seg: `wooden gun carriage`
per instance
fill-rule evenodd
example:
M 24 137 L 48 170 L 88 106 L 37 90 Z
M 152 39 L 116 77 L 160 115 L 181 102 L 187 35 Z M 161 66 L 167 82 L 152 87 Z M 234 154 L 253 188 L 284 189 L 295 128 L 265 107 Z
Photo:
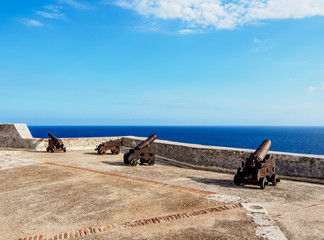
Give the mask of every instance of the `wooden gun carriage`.
M 51 151 L 52 152 L 57 152 L 61 151 L 66 152 L 66 147 L 64 147 L 63 141 L 60 139 L 56 137 L 50 133 L 48 133 L 48 134 L 50 138 L 48 141 L 48 146 L 46 150 L 47 152 Z
M 124 155 L 124 163 L 131 166 L 136 166 L 138 163 L 139 159 L 141 164 L 147 164 L 151 166 L 155 164 L 155 150 L 153 146 L 151 146 L 151 144 L 157 137 L 158 136 L 154 134 L 142 142 L 137 146 Z
M 116 139 L 118 140 L 112 140 L 105 142 L 101 143 L 103 144 L 98 145 L 96 149 L 95 149 L 98 153 L 99 154 L 103 155 L 104 153 L 105 155 L 108 150 L 111 150 L 111 153 L 114 154 L 119 154 L 120 152 L 121 143 L 121 139 Z
M 247 157 L 245 162 L 246 163 L 242 162 L 242 167 L 238 167 L 237 173 L 234 177 L 234 182 L 237 186 L 243 183 L 258 185 L 263 189 L 267 186 L 270 181 L 275 187 L 280 180 L 277 175 L 275 169 L 275 159 L 271 157 L 268 153 L 271 145 L 271 141 L 266 139 L 254 153 Z

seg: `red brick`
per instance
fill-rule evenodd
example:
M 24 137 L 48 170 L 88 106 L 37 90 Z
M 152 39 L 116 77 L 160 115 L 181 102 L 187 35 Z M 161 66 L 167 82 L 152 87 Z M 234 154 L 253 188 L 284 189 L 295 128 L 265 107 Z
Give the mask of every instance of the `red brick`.
M 83 230 L 79 230 L 79 232 L 80 236 L 84 236 L 84 234 Z
M 64 238 L 67 239 L 68 237 L 68 233 L 64 233 Z
M 37 240 L 38 238 L 38 236 L 34 236 L 33 240 Z
M 84 231 L 85 235 L 89 235 L 89 233 L 88 229 L 85 229 Z
M 128 222 L 126 222 L 125 225 L 128 229 L 130 227 L 130 223 Z
M 58 236 L 56 234 L 53 239 L 54 240 L 58 240 Z

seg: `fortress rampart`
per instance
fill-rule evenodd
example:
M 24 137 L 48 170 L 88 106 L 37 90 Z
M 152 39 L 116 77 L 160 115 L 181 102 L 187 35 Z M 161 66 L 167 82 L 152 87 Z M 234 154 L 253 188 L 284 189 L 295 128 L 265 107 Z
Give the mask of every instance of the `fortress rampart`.
M 191 144 L 174 142 L 161 140 L 156 140 L 153 144 L 156 150 L 156 154 L 160 157 L 185 164 L 197 166 L 207 169 L 228 172 L 235 172 L 247 155 L 255 150 L 212 146 L 207 146 L 195 144 Z M 271 157 L 276 158 L 276 170 L 278 174 L 287 178 L 296 178 L 300 180 L 309 180 L 317 182 L 324 182 L 324 155 L 301 154 L 270 151 Z M 47 145 L 47 139 L 33 138 L 26 124 L 0 124 L 0 149 L 23 149 L 35 151 L 42 151 L 46 149 Z M 118 138 L 122 138 L 122 145 L 125 147 L 134 147 L 146 138 L 129 136 L 122 137 L 109 137 L 87 138 L 62 138 L 67 149 L 89 148 L 93 149 L 102 142 Z

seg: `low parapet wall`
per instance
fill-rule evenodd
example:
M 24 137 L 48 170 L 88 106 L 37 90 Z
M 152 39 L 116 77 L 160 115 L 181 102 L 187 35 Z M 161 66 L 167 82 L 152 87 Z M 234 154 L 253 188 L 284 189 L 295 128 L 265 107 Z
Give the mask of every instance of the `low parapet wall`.
M 26 124 L 0 124 L 0 149 L 24 149 L 28 150 L 41 151 L 45 150 L 48 145 L 48 139 L 50 138 L 45 139 L 41 138 L 34 138 L 31 134 L 29 129 Z M 96 137 L 92 138 L 62 138 L 65 145 L 68 149 L 93 148 L 103 142 L 116 139 L 122 137 Z
M 156 150 L 156 154 L 162 157 L 178 161 L 182 163 L 211 168 L 217 170 L 231 171 L 235 172 L 243 160 L 244 162 L 247 155 L 255 150 L 222 147 L 198 145 L 159 140 L 155 140 L 153 144 Z M 316 179 L 324 180 L 324 155 L 311 155 L 290 153 L 276 152 L 270 151 L 271 157 L 275 158 L 276 162 L 276 170 L 279 175 L 301 178 Z M 33 138 L 26 124 L 0 124 L 0 148 L 5 149 L 25 149 L 37 151 L 41 151 L 46 150 L 48 139 Z M 62 138 L 67 149 L 94 148 L 101 143 L 107 141 L 122 138 L 122 145 L 126 147 L 134 147 L 147 138 L 127 136 L 125 137 L 106 137 L 84 138 Z
M 237 169 L 245 159 L 248 153 L 254 152 L 256 150 L 221 147 L 181 143 L 159 140 L 157 140 L 153 143 L 156 150 L 156 154 L 163 157 L 198 166 L 211 167 L 217 169 L 224 169 L 236 171 Z M 271 157 L 275 158 L 276 162 L 276 172 L 280 175 L 303 178 L 324 179 L 324 156 L 320 155 L 312 155 L 278 152 L 270 151 Z M 130 147 L 134 147 L 146 138 L 132 137 L 123 137 L 123 146 Z

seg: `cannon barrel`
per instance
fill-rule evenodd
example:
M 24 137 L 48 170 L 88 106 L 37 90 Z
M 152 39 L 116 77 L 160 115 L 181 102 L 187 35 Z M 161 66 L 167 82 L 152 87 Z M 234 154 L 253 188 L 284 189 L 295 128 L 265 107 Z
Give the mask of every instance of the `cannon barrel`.
M 62 145 L 63 143 L 64 142 L 60 139 L 56 137 L 50 133 L 48 133 L 49 136 L 52 140 L 55 146 L 56 145 Z
M 158 135 L 154 134 L 152 135 L 148 138 L 142 142 L 137 146 L 136 147 L 135 149 L 141 149 L 150 145 L 157 137 L 157 136 Z
M 252 160 L 260 162 L 264 160 L 271 146 L 271 141 L 267 139 L 268 140 L 263 141 L 263 142 L 256 151 L 252 154 L 251 159 Z

